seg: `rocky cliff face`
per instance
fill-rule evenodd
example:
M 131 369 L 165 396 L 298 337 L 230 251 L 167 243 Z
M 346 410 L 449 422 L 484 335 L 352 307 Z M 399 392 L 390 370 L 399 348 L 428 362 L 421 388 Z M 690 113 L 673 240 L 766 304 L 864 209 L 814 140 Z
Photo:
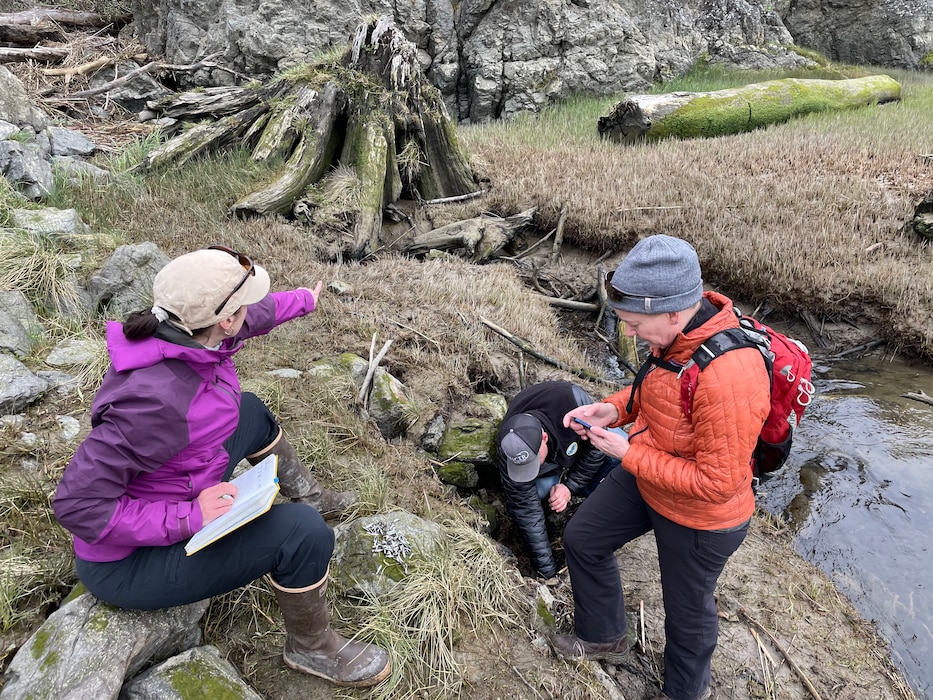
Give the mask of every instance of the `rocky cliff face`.
M 844 62 L 915 69 L 930 62 L 933 57 L 933 0 L 783 0 L 775 4 L 796 44 L 820 51 L 831 58 Z
M 433 0 L 413 0 L 403 3 L 374 0 L 343 0 L 309 3 L 302 0 L 208 0 L 196 3 L 185 0 L 133 1 L 138 32 L 149 52 L 173 63 L 188 64 L 205 55 L 219 53 L 218 61 L 233 72 L 202 72 L 192 77 L 197 84 L 231 83 L 240 75 L 263 78 L 331 49 L 344 47 L 361 17 L 374 14 L 389 15 L 419 49 L 419 58 L 430 80 L 441 90 L 449 111 L 460 121 L 482 121 L 542 107 L 550 101 L 577 92 L 608 94 L 647 89 L 653 81 L 682 74 L 704 54 L 712 61 L 749 67 L 792 66 L 808 62 L 787 48 L 793 38 L 766 0 Z

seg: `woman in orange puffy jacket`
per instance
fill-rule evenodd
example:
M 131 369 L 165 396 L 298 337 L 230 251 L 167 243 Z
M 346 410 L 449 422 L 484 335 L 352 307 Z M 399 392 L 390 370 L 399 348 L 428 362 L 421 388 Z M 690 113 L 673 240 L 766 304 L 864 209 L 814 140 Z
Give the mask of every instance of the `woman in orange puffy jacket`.
M 676 370 L 690 362 L 693 352 L 716 332 L 739 325 L 728 297 L 704 291 L 696 250 L 685 241 L 663 234 L 641 240 L 607 279 L 608 300 L 628 333 L 648 341 L 652 354 L 633 385 L 600 402 L 575 408 L 563 421 L 605 454 L 621 459 L 621 469 L 615 469 L 586 500 L 565 528 L 564 543 L 575 603 L 575 633 L 554 639 L 556 653 L 567 658 L 588 658 L 619 662 L 628 651 L 627 627 L 620 576 L 614 552 L 628 542 L 653 529 L 656 537 L 665 610 L 664 686 L 654 700 L 695 700 L 710 696 L 711 660 L 718 638 L 718 618 L 713 592 L 726 561 L 744 540 L 755 505 L 750 460 L 770 406 L 769 374 L 760 352 L 755 347 L 741 348 L 720 355 L 704 369 L 694 393 L 692 417 L 685 416 L 681 403 L 681 378 Z M 605 429 L 630 424 L 627 438 Z M 593 426 L 585 429 L 575 417 Z

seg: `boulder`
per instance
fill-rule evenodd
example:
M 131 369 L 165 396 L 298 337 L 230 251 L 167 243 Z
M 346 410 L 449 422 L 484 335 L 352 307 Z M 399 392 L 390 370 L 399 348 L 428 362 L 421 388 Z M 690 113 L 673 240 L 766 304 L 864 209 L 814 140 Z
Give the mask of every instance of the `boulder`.
M 428 557 L 444 538 L 444 532 L 440 525 L 406 512 L 400 511 L 361 518 L 335 526 L 335 546 L 330 578 L 336 588 L 347 595 L 368 600 L 387 593 L 398 585 L 403 585 L 408 573 L 408 560 L 414 555 Z
M 97 312 L 109 318 L 121 319 L 129 314 L 151 306 L 152 300 L 152 284 L 156 275 L 171 259 L 152 242 L 146 242 L 138 245 L 122 245 L 117 248 L 98 273 L 89 278 L 87 289 Z
M 115 608 L 103 603 L 88 593 L 81 593 L 55 611 L 16 654 L 5 673 L 0 700 L 23 700 L 35 698 L 55 698 L 59 700 L 116 699 L 124 682 L 152 663 L 162 661 L 199 643 L 201 638 L 199 622 L 207 607 L 206 601 L 185 606 L 153 611 L 134 611 Z
M 22 82 L 5 67 L 0 64 L 0 120 L 10 123 L 18 127 L 29 126 L 35 131 L 40 131 L 48 125 L 48 117 L 40 110 L 31 103 Z
M 41 397 L 48 388 L 48 383 L 31 372 L 23 363 L 8 355 L 0 354 L 0 409 L 0 414 L 14 413 L 33 403 Z
M 262 700 L 261 696 L 243 681 L 231 663 L 221 657 L 218 649 L 210 644 L 185 651 L 143 672 L 125 684 L 120 693 L 120 700 L 194 700 L 198 698 L 208 698 L 220 700 Z

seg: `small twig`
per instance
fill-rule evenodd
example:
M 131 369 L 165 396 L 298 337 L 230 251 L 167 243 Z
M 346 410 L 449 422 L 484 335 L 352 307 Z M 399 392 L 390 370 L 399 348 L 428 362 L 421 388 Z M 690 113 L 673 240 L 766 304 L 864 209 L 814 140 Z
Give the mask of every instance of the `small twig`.
M 557 264 L 563 239 L 563 231 L 567 213 L 567 206 L 562 207 L 551 252 L 550 263 L 552 266 Z
M 369 388 L 376 370 L 379 364 L 387 352 L 393 341 L 390 338 L 384 345 L 376 357 L 371 360 L 358 397 L 358 403 L 360 403 L 365 407 L 369 392 Z
M 646 634 L 645 613 L 644 602 L 643 598 L 640 602 L 640 643 L 642 651 L 646 651 Z
M 542 697 L 538 691 L 528 682 L 514 665 L 511 668 L 528 689 L 532 691 L 538 698 Z
M 775 698 L 774 687 L 774 671 L 775 663 L 770 653 L 765 646 L 757 631 L 753 626 L 749 626 L 749 630 L 756 642 L 758 647 L 759 657 L 762 671 L 763 683 L 767 697 L 773 699 Z
M 869 350 L 886 343 L 886 341 L 882 339 L 878 339 L 846 350 L 836 354 L 830 359 L 834 360 L 842 358 L 849 355 Z
M 594 303 L 577 301 L 576 300 L 554 297 L 547 295 L 542 295 L 545 301 L 551 305 L 574 310 L 587 311 L 599 311 L 600 306 Z
M 821 696 L 805 673 L 793 659 L 789 653 L 770 631 L 759 622 L 750 616 L 744 608 L 739 605 L 738 611 L 748 622 L 766 635 L 786 660 L 794 672 L 795 672 L 811 694 L 814 700 L 823 700 Z
M 597 333 L 606 310 L 608 301 L 607 296 L 607 291 L 605 285 L 605 273 L 601 265 L 597 265 L 596 274 L 597 275 L 596 286 L 598 298 L 599 310 L 597 317 L 595 326 Z
M 501 256 L 501 259 L 513 261 L 518 261 L 527 256 L 551 237 L 556 231 L 556 229 L 552 229 L 548 234 L 517 255 L 512 257 L 506 256 Z
M 424 200 L 420 203 L 423 205 L 428 205 L 450 203 L 470 200 L 486 194 L 486 190 L 480 190 L 467 194 L 454 196 L 429 200 Z
M 524 353 L 520 348 L 518 355 L 519 374 L 520 390 L 524 390 L 526 387 L 525 364 L 524 363 Z
M 513 335 L 501 327 L 480 316 L 479 321 L 525 352 L 547 363 L 585 379 L 603 384 L 616 385 L 616 383 L 603 377 L 601 377 L 587 370 L 578 368 L 572 368 L 560 361 L 543 354 L 535 349 L 526 341 Z
M 440 343 L 437 341 L 427 336 L 416 329 L 406 325 L 397 320 L 393 319 L 387 319 L 394 323 L 402 328 L 409 330 L 415 333 L 429 342 L 433 343 L 440 351 Z

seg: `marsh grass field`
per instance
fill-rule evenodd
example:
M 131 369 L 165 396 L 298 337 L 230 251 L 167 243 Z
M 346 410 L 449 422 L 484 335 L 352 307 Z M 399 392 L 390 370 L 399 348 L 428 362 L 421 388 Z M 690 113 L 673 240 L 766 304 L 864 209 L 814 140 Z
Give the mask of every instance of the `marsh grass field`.
M 487 523 L 463 495 L 441 484 L 417 442 L 427 419 L 458 410 L 478 390 L 512 396 L 519 388 L 517 351 L 478 321 L 487 317 L 570 367 L 599 367 L 593 341 L 529 289 L 528 281 L 542 257 L 478 266 L 454 259 L 419 261 L 380 251 L 362 262 L 345 262 L 332 251 L 343 233 L 339 212 L 329 229 L 311 229 L 280 219 L 232 220 L 226 211 L 239 195 L 272 176 L 275 167 L 253 163 L 246 152 L 204 159 L 179 170 L 144 175 L 131 169 L 160 139 L 130 122 L 97 163 L 114 171 L 109 185 L 64 183 L 46 205 L 76 208 L 98 236 L 77 264 L 89 276 L 120 244 L 152 241 L 170 255 L 221 242 L 248 253 L 270 271 L 274 290 L 341 280 L 352 287 L 349 296 L 325 295 L 315 314 L 253 341 L 237 358 L 243 384 L 270 404 L 301 453 L 328 483 L 361 491 L 357 515 L 403 509 L 444 524 L 449 548 L 433 560 L 416 562 L 411 587 L 365 606 L 334 598 L 338 625 L 391 648 L 396 671 L 371 697 L 593 697 L 603 694 L 605 671 L 559 662 L 529 643 L 534 637 L 528 607 L 536 589 L 483 533 Z M 933 251 L 905 228 L 915 208 L 933 187 L 933 75 L 885 71 L 902 83 L 901 102 L 807 117 L 738 136 L 625 147 L 598 140 L 595 122 L 616 100 L 578 96 L 542 112 L 492 124 L 460 126 L 458 132 L 478 172 L 491 182 L 488 194 L 469 203 L 431 209 L 436 226 L 487 211 L 507 216 L 536 205 L 536 231 L 519 245 L 528 245 L 555 228 L 564 209 L 566 257 L 548 272 L 590 300 L 596 294 L 573 261 L 616 260 L 642 236 L 664 232 L 684 237 L 697 247 L 709 285 L 787 318 L 806 310 L 818 318 L 868 325 L 892 352 L 928 363 L 933 359 Z M 76 396 L 51 396 L 23 412 L 22 424 L 0 426 L 0 525 L 6 534 L 0 552 L 0 665 L 6 666 L 18 648 L 75 585 L 69 536 L 51 519 L 50 498 L 75 445 L 59 441 L 56 414 L 75 416 L 87 430 L 87 412 L 106 363 L 103 353 Z M 852 698 L 913 698 L 913 694 L 885 656 L 885 646 L 819 575 L 794 560 L 792 582 L 779 562 L 790 555 L 781 523 L 764 518 L 729 590 L 759 594 L 774 629 L 788 631 L 811 609 L 821 610 L 826 629 L 844 629 L 845 644 L 794 628 L 806 653 L 820 660 L 825 688 L 869 688 Z M 280 668 L 281 620 L 264 582 L 213 600 L 204 625 L 206 641 L 216 644 L 265 697 L 332 697 L 330 687 Z M 312 378 L 281 380 L 265 374 L 281 366 L 307 370 L 312 362 L 348 351 L 367 358 L 375 338 L 395 341 L 383 365 L 404 383 L 420 410 L 407 439 L 387 444 L 354 405 L 354 387 Z M 53 244 L 14 234 L 0 239 L 0 289 L 23 289 L 42 313 L 48 334 L 25 363 L 38 370 L 53 345 L 67 338 L 102 339 L 104 317 L 64 317 L 47 292 L 67 299 L 67 272 L 76 261 Z M 806 693 L 748 681 L 749 669 L 730 657 L 735 666 L 713 661 L 722 697 L 804 698 Z M 704 91 L 785 76 L 704 69 L 658 89 Z M 641 670 L 616 670 L 615 678 L 628 698 L 649 697 L 658 672 L 656 647 Z M 0 225 L 8 226 L 10 209 L 29 205 L 0 182 Z M 830 66 L 795 77 L 855 77 L 875 70 Z M 525 359 L 527 382 L 571 376 Z M 611 389 L 598 384 L 586 386 L 595 397 Z M 25 430 L 37 439 L 25 442 L 15 437 Z M 93 137 L 95 126 L 77 123 Z

